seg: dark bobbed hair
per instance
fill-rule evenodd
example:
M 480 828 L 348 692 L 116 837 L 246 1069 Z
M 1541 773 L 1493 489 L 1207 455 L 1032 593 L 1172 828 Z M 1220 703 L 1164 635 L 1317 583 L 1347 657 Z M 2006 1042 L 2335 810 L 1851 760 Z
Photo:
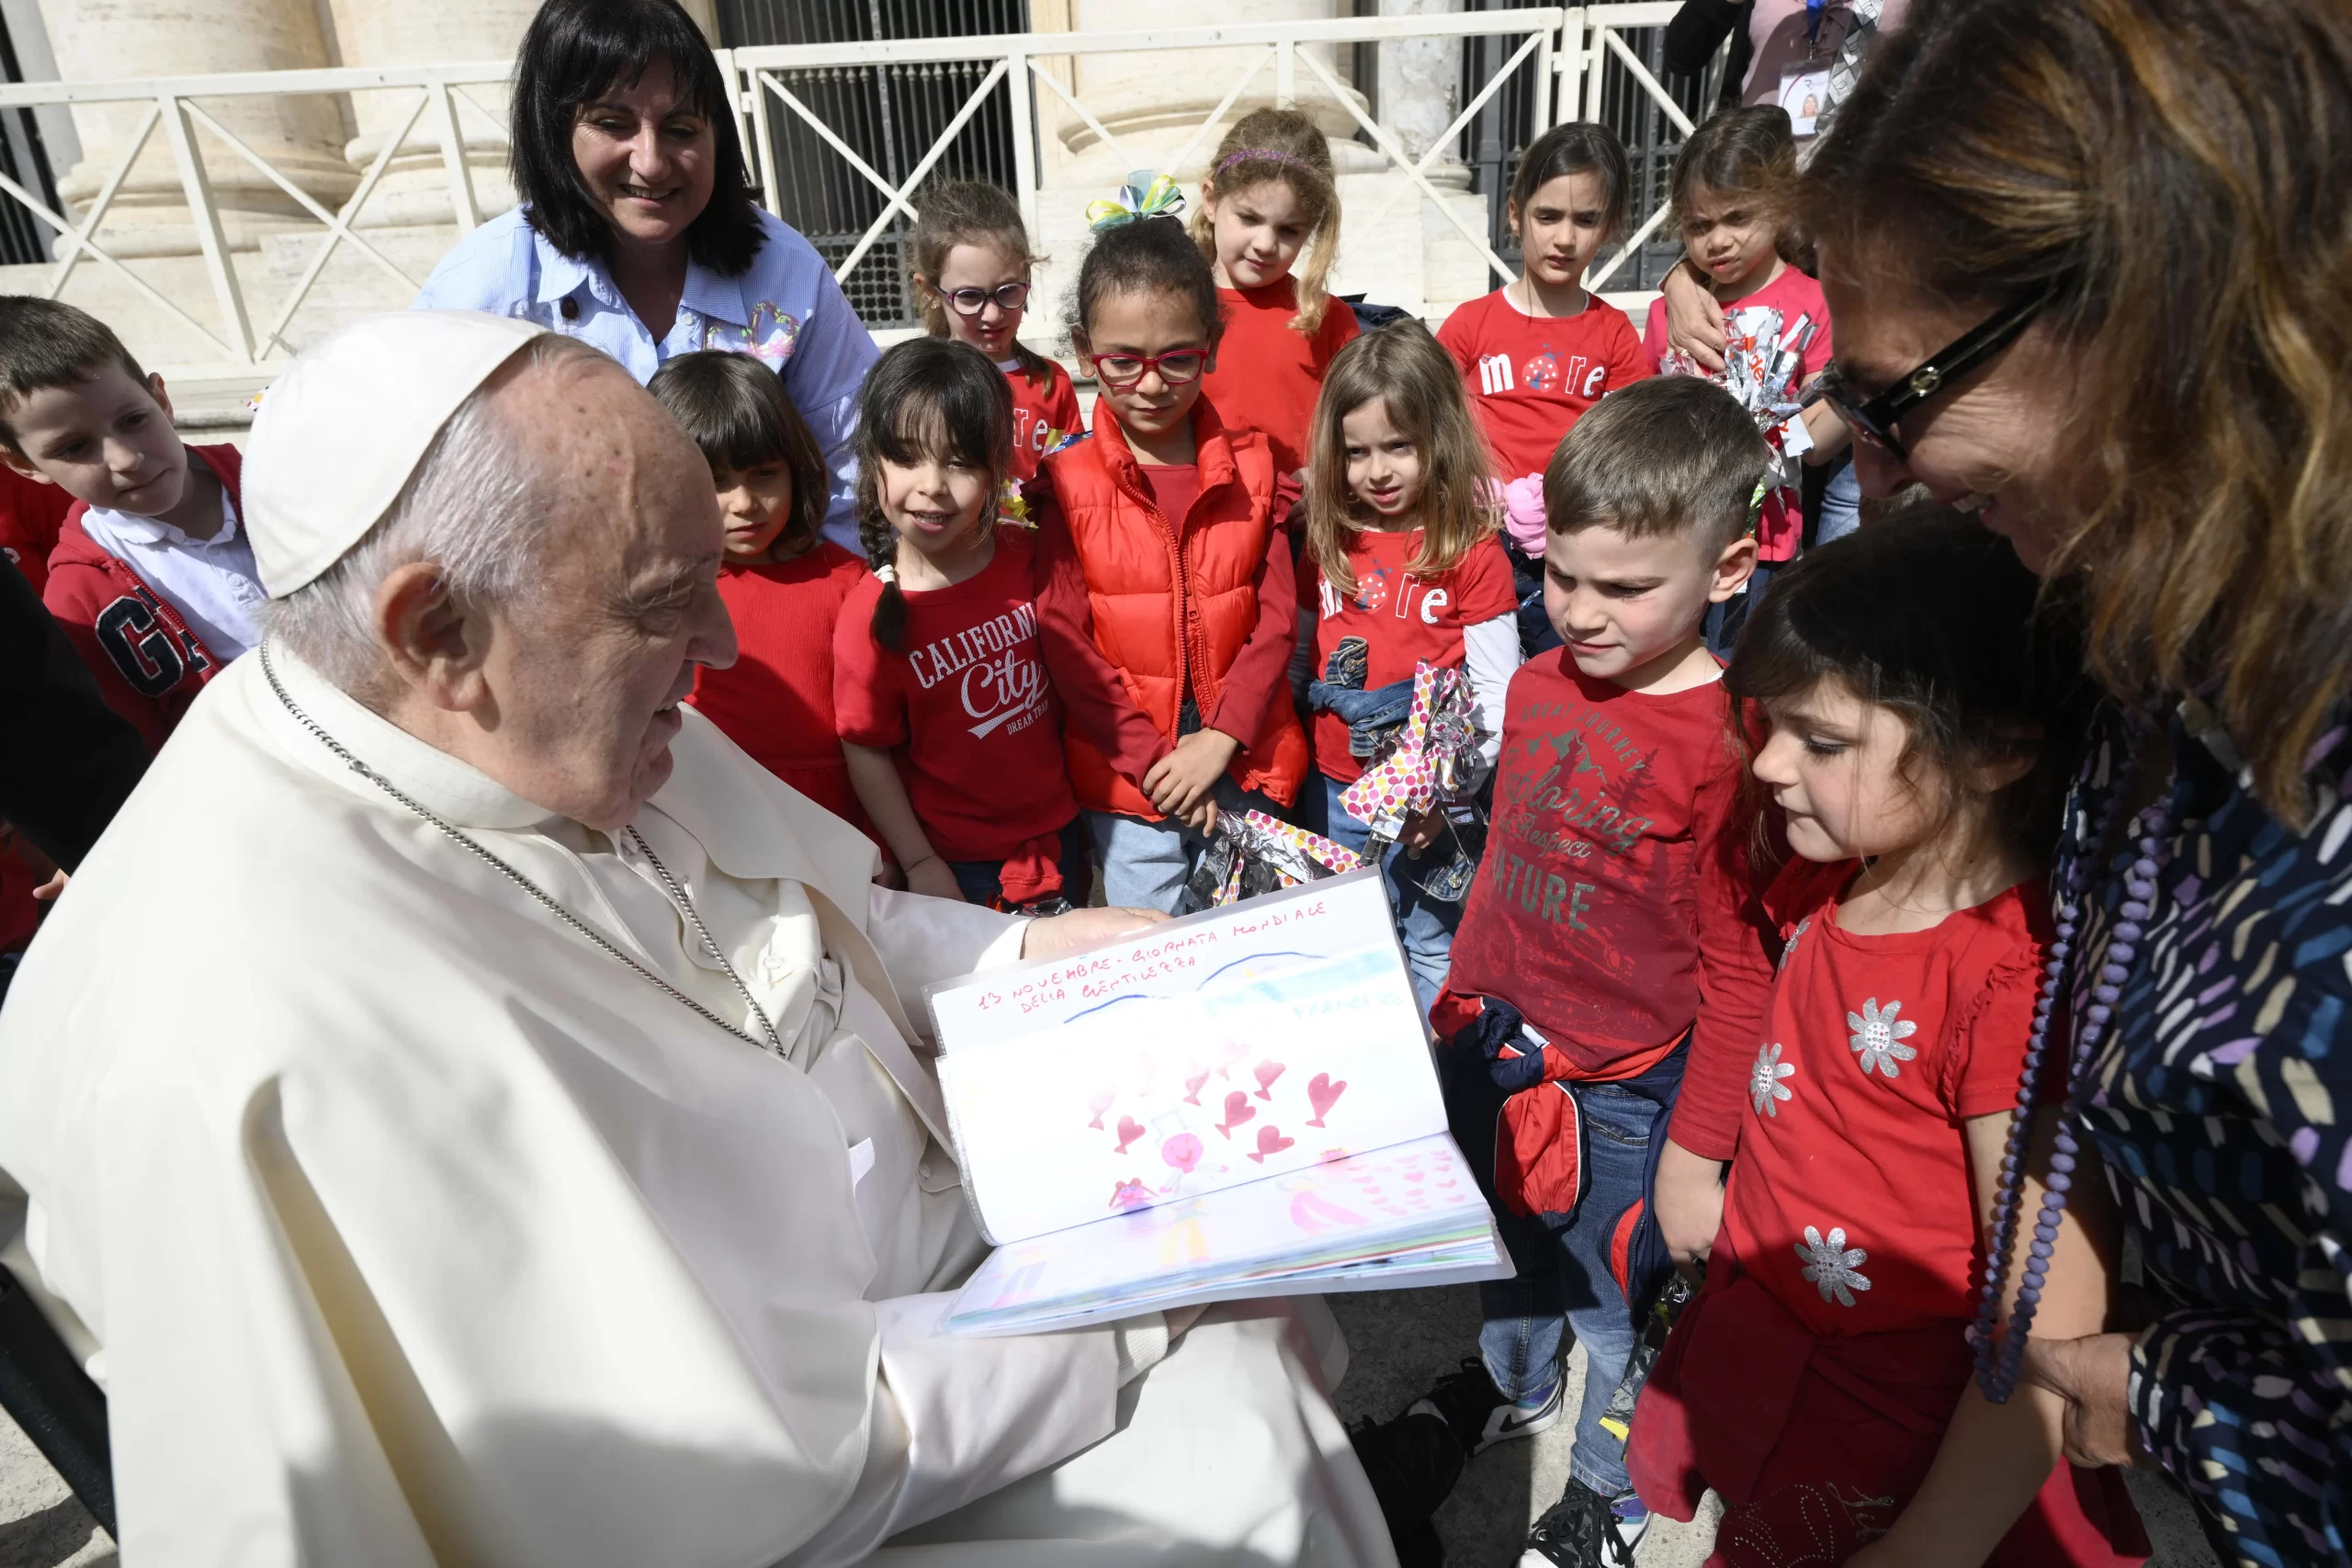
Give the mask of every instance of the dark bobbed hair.
M 1946 819 L 1969 805 L 1959 781 L 1974 766 L 2030 759 L 2026 774 L 1984 801 L 1987 826 L 2010 851 L 2045 866 L 2056 835 L 2067 780 L 2086 732 L 2090 709 L 2077 618 L 2064 596 L 2045 596 L 2007 542 L 1965 516 L 1922 500 L 1859 532 L 1815 548 L 1775 575 L 1741 632 L 1726 677 L 1737 707 L 1798 699 L 1825 681 L 1836 681 L 1860 701 L 1893 710 L 1907 728 L 1905 775 L 1930 795 Z M 1742 734 L 1763 732 L 1741 711 L 1735 716 Z
M 1797 173 L 1792 123 L 1786 110 L 1773 104 L 1722 109 L 1700 123 L 1682 145 L 1672 168 L 1670 194 L 1676 225 L 1683 221 L 1693 196 L 1702 189 L 1741 194 L 1763 215 L 1777 224 L 1787 220 Z
M 719 350 L 702 350 L 673 357 L 658 369 L 647 388 L 694 439 L 716 475 L 722 468 L 740 472 L 771 463 L 785 466 L 793 483 L 790 514 L 781 537 L 797 550 L 814 544 L 820 536 L 830 496 L 830 476 L 819 443 L 786 391 L 779 375 L 755 357 Z
M 2352 144 L 2352 10 L 2340 0 L 1976 0 L 1918 8 L 1882 43 L 1799 179 L 1799 209 L 1830 271 L 1897 310 L 1916 299 L 1979 316 L 2040 293 L 2049 297 L 2037 329 L 2055 358 L 2082 367 L 2057 434 L 2065 528 L 2049 570 L 2087 582 L 2092 667 L 2111 693 L 2134 703 L 2160 692 L 2205 694 L 2249 765 L 2263 806 L 2300 828 L 2317 809 L 2310 757 L 2352 701 L 2352 404 L 2343 382 L 2352 349 L 2352 205 L 2343 198 Z
M 17 436 L 6 417 L 35 391 L 78 385 L 96 378 L 109 363 L 119 367 L 136 383 L 145 385 L 147 375 L 111 329 L 86 312 L 68 304 L 28 295 L 0 296 L 0 441 L 21 457 Z
M 1627 225 L 1632 181 L 1630 161 L 1621 139 L 1609 126 L 1586 120 L 1557 125 L 1538 137 L 1523 152 L 1511 183 L 1509 201 L 1511 211 L 1522 214 L 1527 203 L 1542 186 L 1562 176 L 1589 172 L 1598 175 L 1601 186 L 1606 239 L 1624 233 Z
M 765 238 L 753 203 L 729 89 L 707 40 L 676 0 L 546 0 L 526 29 L 516 64 L 510 118 L 510 171 L 534 230 L 573 260 L 609 260 L 613 240 L 609 221 L 589 194 L 572 152 L 572 134 L 579 109 L 614 86 L 633 86 L 656 61 L 666 61 L 684 100 L 710 123 L 715 145 L 715 179 L 709 203 L 686 231 L 691 259 L 726 276 L 747 271 Z
M 1651 377 L 1611 394 L 1581 417 L 1562 439 L 1543 476 L 1548 530 L 1566 534 L 1599 525 L 1636 538 L 1691 532 L 1711 557 L 1738 539 L 1754 524 L 1756 491 L 1772 461 L 1772 450 L 1747 411 L 1724 389 L 1692 376 Z
M 1221 337 L 1224 326 L 1213 271 L 1179 218 L 1163 215 L 1125 222 L 1100 231 L 1082 261 L 1067 324 L 1073 336 L 1091 336 L 1089 323 L 1102 299 L 1122 294 L 1165 294 L 1186 301 L 1196 313 L 1212 351 Z
M 960 341 L 925 336 L 902 341 L 884 352 L 865 378 L 859 400 L 856 501 L 860 541 L 870 567 L 877 572 L 897 561 L 897 537 L 881 508 L 878 472 L 881 462 L 909 465 L 937 457 L 979 468 L 989 477 L 981 528 L 995 527 L 999 494 L 1012 468 L 1012 398 L 1008 379 L 983 353 Z M 869 626 L 872 637 L 888 650 L 903 652 L 908 610 L 897 582 L 887 581 Z

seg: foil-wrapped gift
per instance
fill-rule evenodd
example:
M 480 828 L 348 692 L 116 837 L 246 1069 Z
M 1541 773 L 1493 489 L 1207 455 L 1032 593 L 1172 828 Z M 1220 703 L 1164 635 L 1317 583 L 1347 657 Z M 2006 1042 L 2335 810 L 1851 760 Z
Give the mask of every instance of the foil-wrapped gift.
M 1216 907 L 1357 869 L 1366 863 L 1361 855 L 1343 845 L 1253 809 L 1238 814 L 1220 814 L 1209 835 L 1210 841 L 1186 884 L 1191 906 L 1197 909 Z
M 1466 669 L 1441 669 L 1424 661 L 1417 666 L 1413 703 L 1407 722 L 1389 746 L 1340 797 L 1340 807 L 1372 828 L 1372 850 L 1375 855 L 1400 838 L 1414 818 L 1433 810 L 1444 812 L 1449 830 L 1437 847 L 1442 856 L 1420 882 L 1425 892 L 1451 902 L 1465 897 L 1476 866 L 1454 826 L 1477 820 L 1476 793 L 1484 779 L 1483 739 L 1474 688 Z

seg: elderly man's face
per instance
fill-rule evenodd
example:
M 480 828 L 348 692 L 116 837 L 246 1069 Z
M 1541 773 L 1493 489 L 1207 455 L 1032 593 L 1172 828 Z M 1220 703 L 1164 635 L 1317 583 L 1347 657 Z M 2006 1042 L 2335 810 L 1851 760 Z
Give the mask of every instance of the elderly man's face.
M 736 659 L 736 639 L 716 585 L 725 536 L 707 463 L 673 421 L 618 367 L 528 374 L 508 389 L 506 415 L 528 431 L 550 514 L 547 582 L 510 615 L 502 614 L 484 673 L 495 699 L 485 739 L 497 754 L 488 771 L 526 799 L 594 828 L 616 830 L 668 780 L 669 747 L 682 726 L 677 705 L 693 689 L 697 666 L 727 667 Z

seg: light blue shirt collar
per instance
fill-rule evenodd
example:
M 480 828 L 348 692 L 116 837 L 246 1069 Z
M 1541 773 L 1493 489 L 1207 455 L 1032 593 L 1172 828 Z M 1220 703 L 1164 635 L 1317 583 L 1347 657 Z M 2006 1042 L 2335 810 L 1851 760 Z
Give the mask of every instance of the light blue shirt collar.
M 539 266 L 536 301 L 552 304 L 576 293 L 584 285 L 598 300 L 612 309 L 625 310 L 628 308 L 602 261 L 574 259 L 560 251 L 534 228 L 530 231 Z M 747 329 L 752 323 L 752 310 L 745 300 L 741 279 L 725 277 L 690 258 L 680 304 L 707 319 Z

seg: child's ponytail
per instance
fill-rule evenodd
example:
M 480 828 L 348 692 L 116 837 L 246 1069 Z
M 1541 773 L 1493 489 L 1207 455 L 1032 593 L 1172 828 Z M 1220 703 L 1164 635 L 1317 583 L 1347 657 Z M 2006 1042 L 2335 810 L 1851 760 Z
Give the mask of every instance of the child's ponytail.
M 1307 116 L 1295 109 L 1263 108 L 1244 117 L 1221 141 L 1204 185 L 1204 193 L 1220 200 L 1258 185 L 1277 181 L 1291 189 L 1312 228 L 1296 280 L 1298 310 L 1290 325 L 1307 336 L 1319 331 L 1329 304 L 1328 280 L 1337 252 L 1341 218 L 1334 167 L 1327 139 Z M 1189 228 L 1203 254 L 1214 264 L 1216 257 L 1214 229 L 1204 199 L 1193 212 Z
M 884 584 L 868 628 L 877 644 L 894 653 L 903 653 L 910 609 L 897 578 L 898 539 L 880 502 L 880 470 L 885 462 L 906 468 L 936 457 L 970 465 L 987 474 L 988 491 L 980 524 L 984 530 L 995 526 L 999 499 L 1012 465 L 1012 401 L 1007 380 L 979 351 L 952 339 L 922 337 L 904 341 L 885 351 L 870 370 L 860 391 L 855 498 L 860 542 L 869 566 Z

